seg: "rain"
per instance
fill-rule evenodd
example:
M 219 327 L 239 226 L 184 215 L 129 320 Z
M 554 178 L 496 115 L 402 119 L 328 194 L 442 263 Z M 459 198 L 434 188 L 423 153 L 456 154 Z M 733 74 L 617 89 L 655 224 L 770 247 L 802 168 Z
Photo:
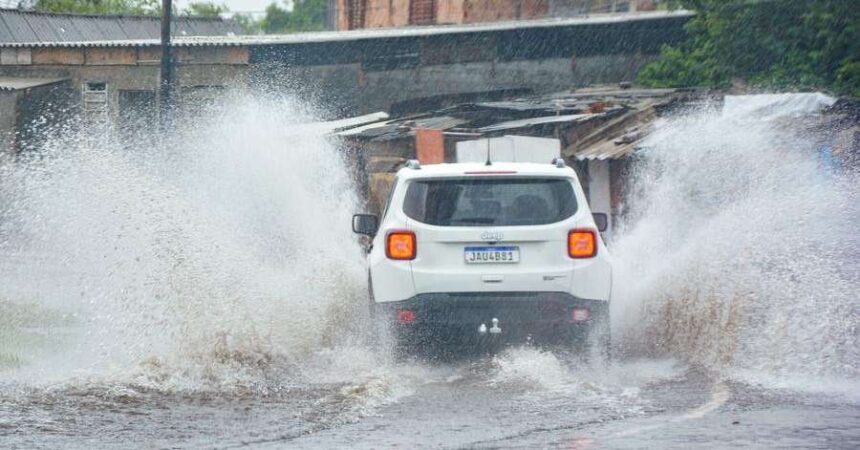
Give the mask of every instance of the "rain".
M 860 136 L 860 13 L 847 2 L 715 0 L 323 0 L 199 2 L 0 0 L 0 447 L 17 449 L 234 448 L 579 448 L 860 448 Z

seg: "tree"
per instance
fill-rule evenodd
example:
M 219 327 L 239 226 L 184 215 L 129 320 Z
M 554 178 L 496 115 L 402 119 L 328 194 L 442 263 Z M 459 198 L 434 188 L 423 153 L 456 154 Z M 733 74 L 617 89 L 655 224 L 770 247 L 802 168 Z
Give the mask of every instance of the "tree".
M 34 5 L 34 9 L 38 11 L 60 13 L 70 13 L 104 15 L 111 14 L 136 15 L 160 15 L 162 5 L 160 0 L 37 0 Z M 187 8 L 182 11 L 186 16 L 218 17 L 229 11 L 226 6 L 208 1 L 191 2 Z
M 139 15 L 156 15 L 160 14 L 161 4 L 159 0 L 37 0 L 34 6 L 35 11 L 62 13 L 71 13 L 105 15 L 110 14 Z
M 285 4 L 284 8 L 273 2 L 267 7 L 265 16 L 261 21 L 261 29 L 267 33 L 278 33 L 304 31 L 318 31 L 326 29 L 327 0 L 292 0 Z
M 219 17 L 223 14 L 229 12 L 229 8 L 225 5 L 212 2 L 193 2 L 183 11 L 185 15 L 201 17 Z
M 264 17 L 261 21 L 261 27 L 264 33 L 275 33 L 285 31 L 289 25 L 289 12 L 283 9 L 273 2 L 266 8 Z
M 256 20 L 253 16 L 244 14 L 237 14 L 239 13 L 233 15 L 232 19 L 236 21 L 240 26 L 243 30 L 245 34 L 259 34 L 263 32 L 261 24 L 261 20 Z
M 690 86 L 725 87 L 735 80 L 742 80 L 756 86 L 779 89 L 828 89 L 838 93 L 860 96 L 860 10 L 854 2 L 839 0 L 802 0 L 784 1 L 762 0 L 680 0 L 681 6 L 695 11 L 696 15 L 686 26 L 688 38 L 677 46 L 664 46 L 658 60 L 646 66 L 639 74 L 639 81 L 646 85 L 675 87 Z

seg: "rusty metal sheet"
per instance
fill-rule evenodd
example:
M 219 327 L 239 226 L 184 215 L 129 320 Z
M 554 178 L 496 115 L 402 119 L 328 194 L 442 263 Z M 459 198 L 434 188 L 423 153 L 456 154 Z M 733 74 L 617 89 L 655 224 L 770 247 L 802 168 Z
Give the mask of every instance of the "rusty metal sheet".
M 32 64 L 37 65 L 81 65 L 85 63 L 84 50 L 79 48 L 34 48 L 32 51 Z
M 161 60 L 162 53 L 160 47 L 145 47 L 137 49 L 137 64 L 159 64 Z
M 250 60 L 250 52 L 248 47 L 229 47 L 226 49 L 227 61 L 225 61 L 229 64 L 249 64 Z
M 137 62 L 137 51 L 133 48 L 89 48 L 85 50 L 85 65 L 135 65 Z

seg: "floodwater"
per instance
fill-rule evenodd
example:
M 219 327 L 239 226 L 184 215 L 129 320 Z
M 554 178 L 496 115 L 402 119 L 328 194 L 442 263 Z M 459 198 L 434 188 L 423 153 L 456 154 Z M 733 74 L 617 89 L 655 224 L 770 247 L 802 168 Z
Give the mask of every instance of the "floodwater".
M 814 157 L 820 136 L 788 132 L 769 120 L 722 115 L 717 108 L 686 112 L 661 122 L 638 159 L 626 205 L 629 219 L 611 241 L 616 270 L 612 315 L 616 360 L 609 362 L 527 347 L 510 348 L 494 355 L 436 364 L 395 360 L 385 348 L 370 347 L 367 343 L 366 278 L 361 249 L 349 229 L 350 215 L 361 207 L 336 144 L 322 138 L 312 111 L 287 98 L 235 94 L 207 113 L 183 119 L 177 136 L 163 150 L 148 137 L 121 143 L 73 124 L 45 142 L 37 155 L 0 165 L 0 447 L 7 448 L 418 448 L 860 448 L 860 344 L 857 330 L 860 246 L 857 178 L 824 172 Z

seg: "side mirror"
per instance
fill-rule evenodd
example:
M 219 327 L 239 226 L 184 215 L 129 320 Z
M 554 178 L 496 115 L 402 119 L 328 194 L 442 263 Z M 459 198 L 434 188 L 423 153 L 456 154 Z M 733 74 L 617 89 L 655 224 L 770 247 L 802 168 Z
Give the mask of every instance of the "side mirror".
M 607 230 L 608 226 L 608 218 L 607 214 L 603 213 L 592 213 L 593 219 L 598 229 L 598 231 L 603 232 Z
M 377 216 L 372 214 L 357 214 L 353 216 L 352 227 L 355 233 L 371 236 L 375 235 L 379 226 L 379 220 Z

